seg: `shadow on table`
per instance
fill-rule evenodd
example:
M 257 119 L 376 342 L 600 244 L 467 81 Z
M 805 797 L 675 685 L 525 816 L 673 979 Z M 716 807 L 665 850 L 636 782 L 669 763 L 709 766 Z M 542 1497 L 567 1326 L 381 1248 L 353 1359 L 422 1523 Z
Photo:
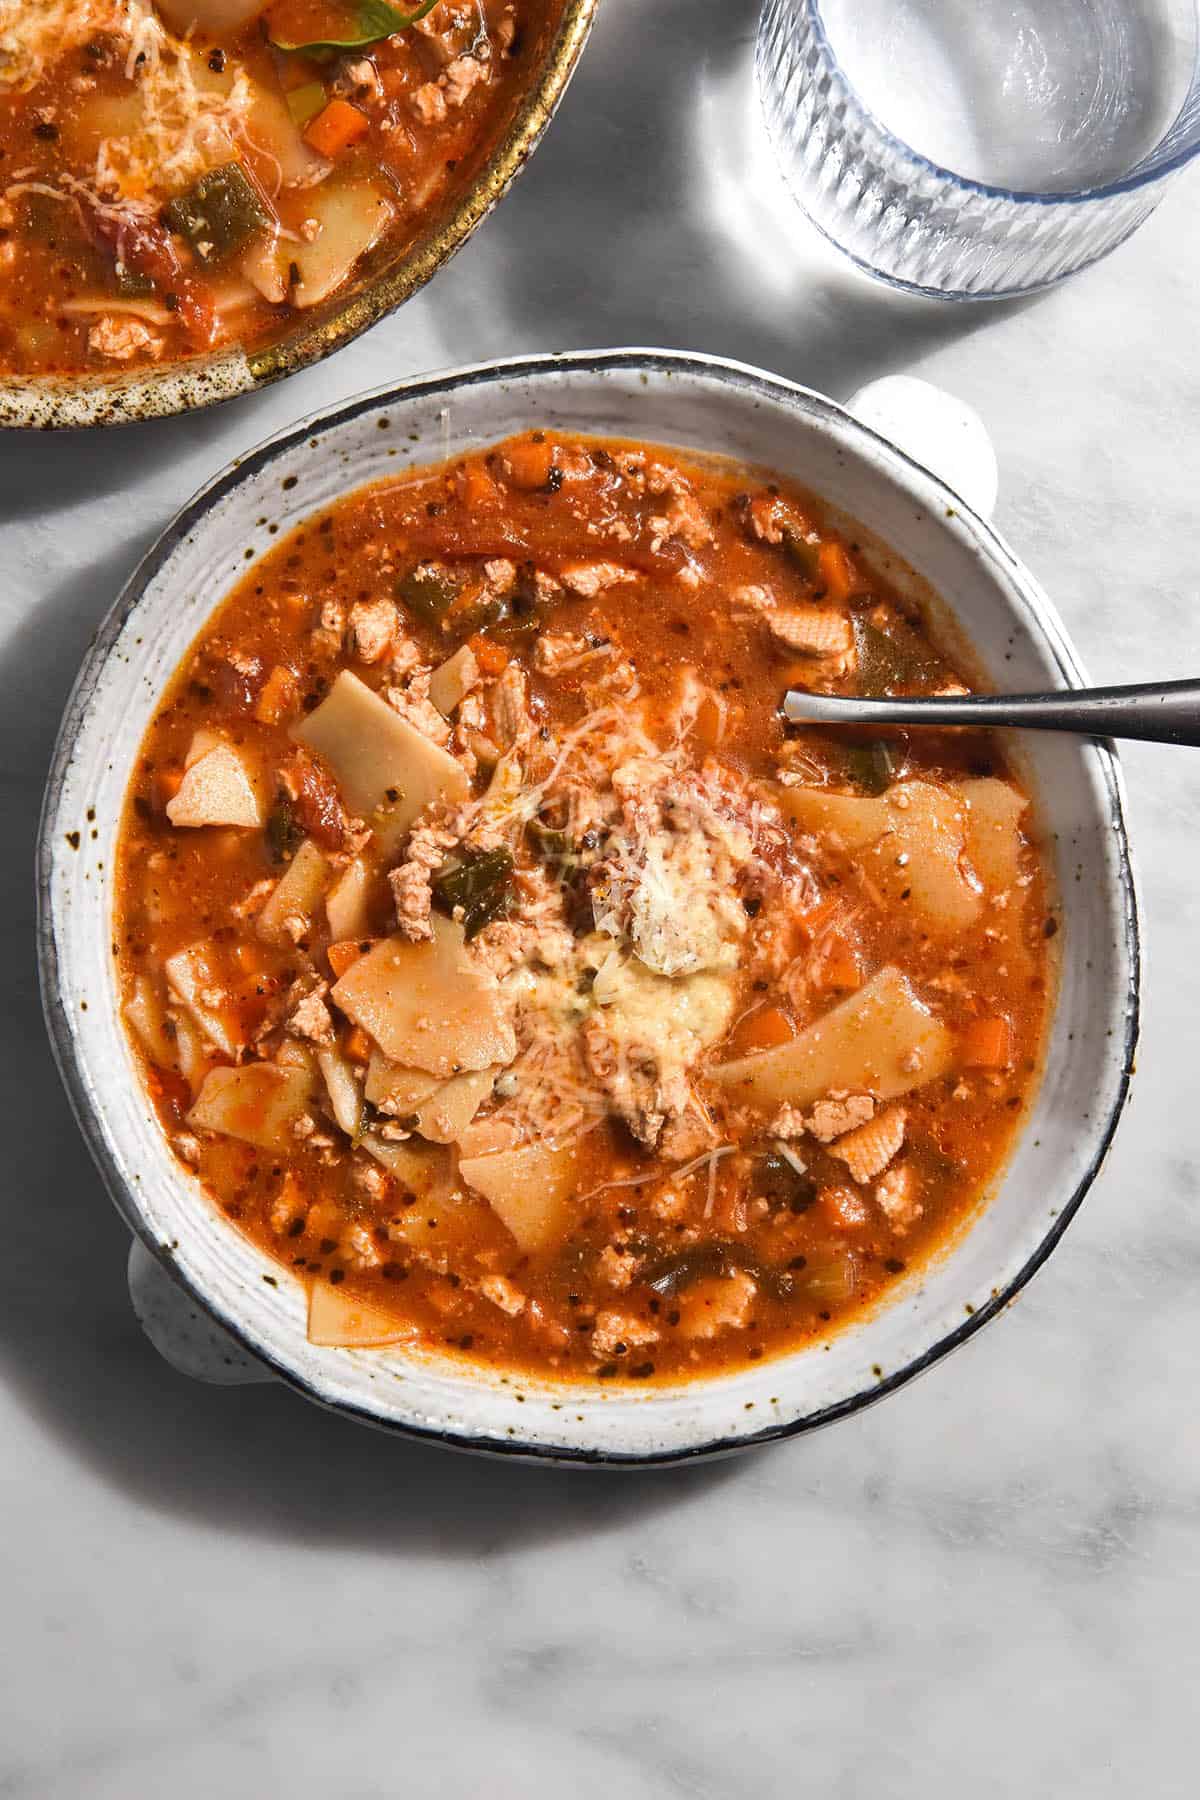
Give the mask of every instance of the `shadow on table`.
M 280 1387 L 213 1391 L 188 1382 L 162 1364 L 135 1327 L 125 1294 L 126 1233 L 108 1204 L 71 1120 L 45 1043 L 33 959 L 32 855 L 42 779 L 61 709 L 88 638 L 155 531 L 122 532 L 118 494 L 167 457 L 221 441 L 230 407 L 191 418 L 122 429 L 118 437 L 81 434 L 0 438 L 0 524 L 53 526 L 55 515 L 94 495 L 113 495 L 113 529 L 103 554 L 45 597 L 0 654 L 0 683 L 41 700 L 0 715 L 0 931 L 12 980 L 0 1019 L 0 1135 L 9 1162 L 0 1215 L 8 1281 L 0 1322 L 0 1378 L 45 1426 L 133 1501 L 241 1532 L 433 1553 L 475 1554 L 509 1540 L 591 1530 L 680 1500 L 733 1473 L 735 1463 L 601 1480 L 591 1474 L 454 1458 L 430 1447 L 382 1438 L 310 1407 Z M 693 0 L 664 0 L 647 30 L 639 6 L 610 4 L 546 148 L 501 212 L 429 296 L 446 361 L 503 351 L 639 341 L 705 349 L 755 361 L 839 394 L 987 322 L 994 309 L 934 306 L 874 286 L 837 261 L 794 210 L 757 138 L 748 60 L 757 0 L 698 7 Z M 231 404 L 246 411 L 245 441 L 261 435 L 247 401 Z M 378 329 L 400 334 L 402 317 Z
M 986 327 L 997 313 L 1028 302 L 944 304 L 892 290 L 858 272 L 804 219 L 783 181 L 762 124 L 753 71 L 753 41 L 760 0 L 723 0 L 719 6 L 664 0 L 647 26 L 644 8 L 606 1 L 587 51 L 545 144 L 502 209 L 463 256 L 477 278 L 445 283 L 432 296 L 447 347 L 490 342 L 499 316 L 517 350 L 549 350 L 626 345 L 688 348 L 752 362 L 842 399 L 869 380 L 912 364 L 925 353 Z
M 280 1385 L 228 1390 L 194 1384 L 162 1364 L 134 1322 L 124 1285 L 128 1234 L 111 1207 L 69 1114 L 44 1035 L 33 956 L 32 851 L 40 802 L 40 781 L 5 779 L 0 786 L 0 835 L 19 850 L 0 864 L 0 918 L 8 967 L 15 972 L 0 1019 L 0 1136 L 9 1163 L 0 1210 L 10 1301 L 0 1312 L 0 1377 L 13 1395 L 99 1475 L 136 1501 L 237 1532 L 429 1553 L 479 1554 L 514 1539 L 601 1529 L 613 1521 L 676 1501 L 730 1472 L 730 1464 L 673 1472 L 632 1472 L 612 1481 L 573 1471 L 452 1457 L 436 1447 L 386 1438 L 309 1405 Z M 5 756 L 4 767 L 45 767 L 64 699 L 93 624 L 93 596 L 115 592 L 141 546 L 133 541 L 54 591 L 0 656 L 0 686 L 24 684 L 44 696 L 37 742 Z

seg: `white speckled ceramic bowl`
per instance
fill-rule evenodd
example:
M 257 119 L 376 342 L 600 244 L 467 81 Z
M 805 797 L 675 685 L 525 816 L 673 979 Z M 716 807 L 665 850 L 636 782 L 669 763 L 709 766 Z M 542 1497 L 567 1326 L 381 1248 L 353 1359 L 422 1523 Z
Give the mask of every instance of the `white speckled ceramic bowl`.
M 71 376 L 21 377 L 0 375 L 0 427 L 48 429 L 108 426 L 195 410 L 271 384 L 331 354 L 403 304 L 446 264 L 502 198 L 534 152 L 567 87 L 590 33 L 599 0 L 561 0 L 560 6 L 519 50 L 523 78 L 508 107 L 409 241 L 387 239 L 366 255 L 350 281 L 320 306 L 295 314 L 281 337 L 247 350 L 234 342 L 187 360 L 154 364 L 129 371 L 93 369 Z
M 182 511 L 127 585 L 89 652 L 64 718 L 47 790 L 39 859 L 41 977 L 50 1032 L 72 1103 L 109 1191 L 132 1230 L 190 1296 L 188 1331 L 209 1331 L 205 1313 L 232 1335 L 228 1374 L 274 1373 L 314 1399 L 379 1426 L 470 1448 L 590 1463 L 663 1463 L 751 1445 L 827 1423 L 899 1387 L 996 1316 L 1049 1255 L 1099 1170 L 1126 1097 L 1137 1029 L 1138 925 L 1116 762 L 1105 744 L 1035 733 L 1018 746 L 1024 770 L 1034 785 L 1064 904 L 1060 992 L 1040 1095 L 997 1193 L 951 1250 L 911 1275 L 874 1313 L 823 1344 L 716 1379 L 646 1390 L 501 1378 L 407 1350 L 342 1351 L 307 1343 L 303 1287 L 279 1272 L 219 1214 L 169 1151 L 141 1087 L 117 1012 L 110 941 L 111 875 L 122 794 L 143 732 L 165 682 L 250 555 L 346 489 L 532 426 L 644 438 L 722 454 L 783 471 L 858 521 L 949 602 L 986 675 L 1012 689 L 1078 685 L 1083 677 L 1052 606 L 1006 544 L 942 482 L 830 400 L 740 365 L 666 352 L 622 351 L 523 361 L 438 375 L 352 401 L 273 439 L 228 468 Z M 188 1363 L 184 1329 L 163 1324 L 163 1295 L 141 1281 L 138 1309 L 152 1335 Z

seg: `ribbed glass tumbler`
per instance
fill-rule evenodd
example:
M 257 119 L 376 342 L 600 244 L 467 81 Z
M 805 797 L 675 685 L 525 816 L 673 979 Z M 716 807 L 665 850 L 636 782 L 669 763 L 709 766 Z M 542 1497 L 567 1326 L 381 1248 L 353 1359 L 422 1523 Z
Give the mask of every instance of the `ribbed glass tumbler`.
M 755 64 L 768 132 L 793 195 L 816 226 L 863 269 L 900 287 L 954 300 L 993 298 L 1043 289 L 1110 252 L 1146 220 L 1172 177 L 1200 150 L 1200 75 L 1196 0 L 764 0 Z

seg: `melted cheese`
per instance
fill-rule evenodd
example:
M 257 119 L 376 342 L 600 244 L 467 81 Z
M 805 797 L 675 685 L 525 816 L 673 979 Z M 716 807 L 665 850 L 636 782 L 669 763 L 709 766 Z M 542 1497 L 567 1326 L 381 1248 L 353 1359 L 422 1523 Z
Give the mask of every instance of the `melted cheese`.
M 695 829 L 679 833 L 661 830 L 638 839 L 615 838 L 606 884 L 597 893 L 594 908 L 597 927 L 617 937 L 626 931 L 639 957 L 648 968 L 666 977 L 692 974 L 705 969 L 735 967 L 739 957 L 738 943 L 746 929 L 746 914 L 728 888 L 726 871 L 717 872 L 704 834 Z
M 617 1053 L 651 1053 L 663 1079 L 687 1073 L 703 1050 L 718 1042 L 727 1032 L 733 1013 L 733 994 L 729 981 L 715 974 L 699 973 L 675 980 L 650 972 L 635 958 L 625 961 L 615 951 L 597 974 L 593 994 Z

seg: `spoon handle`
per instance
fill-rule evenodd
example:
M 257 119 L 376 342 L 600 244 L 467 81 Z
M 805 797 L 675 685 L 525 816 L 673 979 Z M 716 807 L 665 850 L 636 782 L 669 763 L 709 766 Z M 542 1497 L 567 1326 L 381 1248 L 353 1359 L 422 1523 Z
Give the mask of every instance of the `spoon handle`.
M 984 695 L 872 699 L 811 694 L 789 689 L 784 700 L 784 715 L 793 723 L 875 725 L 890 727 L 921 725 L 936 726 L 1014 727 L 1069 731 L 1097 736 L 1144 740 L 1183 745 L 1200 745 L 1200 680 L 1074 690 L 1028 695 Z

